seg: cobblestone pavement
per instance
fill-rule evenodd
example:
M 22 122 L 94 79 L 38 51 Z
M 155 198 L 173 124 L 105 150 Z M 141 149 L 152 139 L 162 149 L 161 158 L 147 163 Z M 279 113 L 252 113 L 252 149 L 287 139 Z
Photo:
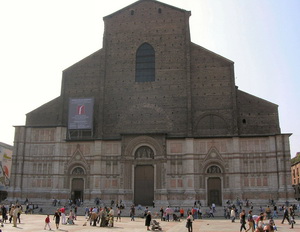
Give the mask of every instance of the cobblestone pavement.
M 83 216 L 79 216 L 75 222 L 75 225 L 60 225 L 59 229 L 57 230 L 53 221 L 53 216 L 51 216 L 51 228 L 53 231 L 70 232 L 91 232 L 95 231 L 108 232 L 120 232 L 118 231 L 127 232 L 142 232 L 147 230 L 144 224 L 144 219 L 138 218 L 134 221 L 130 221 L 130 218 L 126 217 L 122 218 L 122 222 L 116 222 L 113 228 L 94 227 L 89 225 L 88 222 L 86 227 L 82 225 L 87 221 Z M 234 224 L 229 220 L 220 219 L 219 217 L 215 219 L 207 219 L 195 220 L 193 224 L 193 232 L 239 232 L 240 226 L 239 219 Z M 2 232 L 33 232 L 44 231 L 44 223 L 45 215 L 29 215 L 21 214 L 21 224 L 17 224 L 17 227 L 13 227 L 13 225 L 9 223 L 4 223 L 4 227 L 1 226 Z M 180 222 L 162 222 L 158 220 L 164 232 L 186 232 L 187 230 L 185 227 L 185 219 Z M 281 224 L 281 219 L 274 220 L 277 226 L 279 231 L 285 232 L 290 231 L 300 232 L 300 222 L 299 218 L 295 218 L 297 222 L 299 219 L 299 225 L 298 223 L 294 225 L 294 229 L 290 229 L 290 227 L 285 221 L 285 224 Z

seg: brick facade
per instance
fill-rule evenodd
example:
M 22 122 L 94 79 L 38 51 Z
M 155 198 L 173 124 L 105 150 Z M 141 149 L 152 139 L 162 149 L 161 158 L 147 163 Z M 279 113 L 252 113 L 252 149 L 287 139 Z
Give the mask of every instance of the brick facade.
M 13 181 L 10 194 L 12 198 L 69 198 L 78 194 L 86 201 L 91 201 L 96 197 L 106 200 L 115 199 L 136 203 L 137 187 L 137 167 L 146 166 L 154 171 L 153 182 L 154 201 L 163 204 L 177 204 L 188 205 L 199 199 L 206 205 L 216 200 L 221 204 L 229 199 L 244 198 L 260 201 L 272 198 L 284 202 L 291 198 L 289 135 L 280 133 L 278 114 L 278 106 L 239 90 L 235 87 L 233 62 L 191 42 L 189 28 L 190 12 L 153 0 L 140 0 L 104 18 L 105 26 L 103 48 L 63 71 L 61 96 L 27 114 L 26 126 L 16 127 Z M 68 107 L 70 98 L 90 98 L 94 98 L 94 110 L 92 134 L 89 138 L 73 139 L 69 137 L 68 126 Z M 151 45 L 155 53 L 155 81 L 137 82 L 135 78 L 137 51 L 144 43 Z M 79 190 L 74 187 L 74 179 L 84 179 L 84 189 Z M 76 172 L 78 166 L 84 173 Z

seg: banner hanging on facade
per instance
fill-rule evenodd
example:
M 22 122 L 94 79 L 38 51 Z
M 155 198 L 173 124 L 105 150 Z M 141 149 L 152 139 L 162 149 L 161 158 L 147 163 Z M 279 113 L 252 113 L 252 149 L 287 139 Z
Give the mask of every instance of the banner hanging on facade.
M 80 130 L 81 129 L 92 129 L 93 127 L 93 115 L 94 99 L 92 98 L 82 98 L 80 99 L 70 98 L 69 103 L 68 125 L 68 129 Z
M 8 186 L 10 182 L 11 171 L 12 159 L 12 150 L 4 148 L 5 147 L 0 146 L 0 188 L 6 186 Z

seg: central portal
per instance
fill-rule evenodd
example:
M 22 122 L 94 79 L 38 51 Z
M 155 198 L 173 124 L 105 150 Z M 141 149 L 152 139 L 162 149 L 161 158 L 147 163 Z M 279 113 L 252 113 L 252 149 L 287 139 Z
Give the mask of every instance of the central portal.
M 73 179 L 72 180 L 72 185 L 71 194 L 71 198 L 75 203 L 79 198 L 82 203 L 83 199 L 84 185 L 84 180 L 81 178 L 75 178 Z
M 151 165 L 139 165 L 135 167 L 134 188 L 134 204 L 136 205 L 141 204 L 139 205 L 147 206 L 152 205 L 152 204 L 154 200 L 154 167 Z
M 215 205 L 222 206 L 222 198 L 221 183 L 221 179 L 218 177 L 210 177 L 207 182 L 208 194 L 208 205 L 211 205 L 213 202 Z

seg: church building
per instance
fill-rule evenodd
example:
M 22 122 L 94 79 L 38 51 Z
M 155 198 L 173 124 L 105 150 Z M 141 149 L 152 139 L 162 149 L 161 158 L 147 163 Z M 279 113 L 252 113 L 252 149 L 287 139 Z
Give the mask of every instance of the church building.
M 291 183 L 289 135 L 281 133 L 279 122 L 278 105 L 257 97 L 238 89 L 235 83 L 234 62 L 191 42 L 189 20 L 192 12 L 154 0 L 140 0 L 103 18 L 105 27 L 102 48 L 63 71 L 61 92 L 59 96 L 27 114 L 25 126 L 15 126 L 13 163 L 8 198 L 13 199 L 48 200 L 53 198 L 58 199 L 77 199 L 93 203 L 96 197 L 106 202 L 123 200 L 127 205 L 134 204 L 149 205 L 154 202 L 158 205 L 191 206 L 196 201 L 200 201 L 202 205 L 223 205 L 229 200 L 248 199 L 254 203 L 267 202 L 269 198 L 277 202 L 291 201 L 293 194 Z

